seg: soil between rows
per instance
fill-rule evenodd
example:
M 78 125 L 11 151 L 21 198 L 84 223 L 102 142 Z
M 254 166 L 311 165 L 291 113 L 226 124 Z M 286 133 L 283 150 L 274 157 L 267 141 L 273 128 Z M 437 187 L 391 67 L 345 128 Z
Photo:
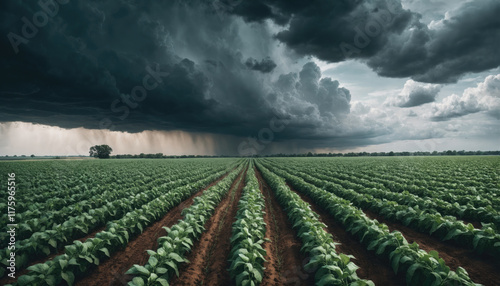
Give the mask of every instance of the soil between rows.
M 20 277 L 30 272 L 27 268 L 34 265 L 48 261 L 56 257 L 65 253 L 65 245 L 71 245 L 73 241 L 77 240 L 83 242 L 85 242 L 87 239 L 95 237 L 98 233 L 105 230 L 107 226 L 106 224 L 99 227 L 90 233 L 83 236 L 79 238 L 68 241 L 64 246 L 60 247 L 56 253 L 52 253 L 48 256 L 40 257 L 33 262 L 31 262 L 24 268 L 16 273 L 16 277 Z M 7 276 L 0 278 L 0 285 L 3 285 L 15 283 L 18 279 L 13 279 Z M 217 180 L 222 180 L 227 174 Z
M 358 241 L 356 237 L 353 236 L 344 229 L 342 225 L 337 222 L 333 217 L 313 202 L 311 198 L 295 190 L 292 186 L 287 183 L 290 189 L 296 193 L 305 201 L 311 205 L 311 209 L 319 215 L 322 222 L 327 225 L 326 231 L 330 233 L 333 237 L 334 241 L 340 243 L 337 247 L 337 252 L 349 255 L 353 255 L 356 258 L 352 260 L 356 265 L 360 267 L 357 272 L 358 276 L 363 279 L 371 280 L 377 285 L 406 285 L 405 275 L 403 273 L 395 274 L 389 262 L 382 259 L 375 255 L 375 253 L 368 251 L 365 246 Z
M 499 282 L 500 276 L 499 271 L 500 267 L 500 263 L 493 258 L 485 255 L 479 255 L 472 250 L 459 247 L 439 240 L 429 235 L 417 231 L 401 224 L 390 221 L 375 213 L 369 210 L 364 210 L 364 213 L 369 217 L 387 225 L 390 231 L 397 230 L 401 232 L 409 243 L 416 242 L 420 248 L 428 252 L 432 250 L 436 250 L 441 258 L 445 261 L 447 266 L 452 270 L 456 270 L 460 266 L 466 270 L 473 281 L 484 285 L 494 285 Z
M 211 217 L 205 224 L 205 230 L 198 241 L 194 243 L 192 250 L 186 257 L 190 262 L 179 268 L 180 276 L 178 277 L 174 276 L 170 283 L 172 285 L 232 285 L 232 281 L 227 270 L 228 266 L 228 256 L 231 248 L 230 241 L 232 229 L 232 224 L 235 220 L 238 202 L 241 196 L 242 190 L 245 184 L 244 180 L 247 168 L 238 175 L 238 176 L 233 182 L 227 194 L 219 204 Z
M 266 237 L 271 239 L 271 243 L 265 243 L 264 246 L 267 252 L 264 276 L 261 285 L 314 285 L 314 274 L 307 271 L 304 268 L 309 259 L 306 255 L 300 252 L 302 245 L 293 228 L 285 212 L 277 200 L 276 196 L 262 176 L 259 170 L 256 167 L 256 175 L 266 202 L 265 217 L 265 221 L 267 225 L 266 232 Z
M 500 278 L 498 271 L 500 268 L 500 263 L 490 256 L 477 254 L 473 250 L 454 245 L 454 244 L 441 241 L 435 237 L 422 233 L 398 223 L 390 221 L 371 211 L 365 209 L 364 212 L 369 218 L 376 219 L 380 222 L 388 225 L 390 231 L 398 230 L 402 233 L 409 243 L 417 242 L 420 248 L 428 252 L 432 250 L 438 251 L 440 256 L 452 270 L 456 270 L 460 266 L 466 269 L 470 277 L 475 283 L 479 283 L 485 285 L 495 285 Z M 471 222 L 475 226 L 479 223 Z
M 192 205 L 194 198 L 199 196 L 207 189 L 216 184 L 228 175 L 228 172 L 201 190 L 192 195 L 186 200 L 182 202 L 177 206 L 172 209 L 160 220 L 145 229 L 143 233 L 139 235 L 128 243 L 125 249 L 118 251 L 107 260 L 102 262 L 98 267 L 87 273 L 87 275 L 75 283 L 75 285 L 88 286 L 117 285 L 125 285 L 133 278 L 129 275 L 124 273 L 135 264 L 144 265 L 147 261 L 149 256 L 146 251 L 150 249 L 157 250 L 157 239 L 162 236 L 166 235 L 166 231 L 162 228 L 165 226 L 170 227 L 175 224 L 178 220 L 182 219 L 181 213 L 183 209 Z
M 283 262 L 279 255 L 279 251 L 278 243 L 280 240 L 280 231 L 276 217 L 276 211 L 272 206 L 270 196 L 271 196 L 269 188 L 264 188 L 264 183 L 259 173 L 257 176 L 258 169 L 254 166 L 254 171 L 258 179 L 260 192 L 262 193 L 265 201 L 264 216 L 263 216 L 266 227 L 265 239 L 270 239 L 264 242 L 263 247 L 266 252 L 265 262 L 263 266 L 265 270 L 261 285 L 265 286 L 278 284 L 280 281 L 280 271 Z

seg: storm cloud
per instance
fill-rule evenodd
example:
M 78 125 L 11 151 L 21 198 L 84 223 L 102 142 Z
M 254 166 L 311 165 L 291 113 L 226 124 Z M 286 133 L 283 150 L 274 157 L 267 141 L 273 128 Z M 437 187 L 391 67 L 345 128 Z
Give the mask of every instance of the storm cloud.
M 119 3 L 108 1 L 72 1 L 58 7 L 58 11 L 28 42 L 17 45 L 17 55 L 7 37 L 2 37 L 2 70 L 10 71 L 1 79 L 0 97 L 4 100 L 0 108 L 0 121 L 22 121 L 68 128 L 109 129 L 115 131 L 138 132 L 145 130 L 178 130 L 247 136 L 266 126 L 278 109 L 285 118 L 291 118 L 290 128 L 282 134 L 283 138 L 304 138 L 322 133 L 320 129 L 333 124 L 349 113 L 350 92 L 333 79 L 322 77 L 319 67 L 312 62 L 290 69 L 274 78 L 266 77 L 278 66 L 270 56 L 277 42 L 264 24 L 250 27 L 235 17 L 224 13 L 215 13 L 210 5 L 202 6 L 197 1 L 164 3 L 144 3 L 140 1 L 126 1 Z M 33 22 L 33 11 L 42 10 L 37 4 L 21 2 L 5 2 L 1 13 L 4 20 L 2 34 L 13 33 L 23 38 L 25 19 Z
M 500 65 L 500 55 L 496 52 L 500 37 L 499 2 L 491 0 L 480 0 L 466 3 L 427 24 L 418 13 L 404 8 L 398 0 L 288 1 L 283 0 L 225 1 L 207 2 L 198 0 L 150 2 L 136 0 L 104 1 L 46 1 L 42 6 L 34 1 L 2 1 L 0 9 L 0 68 L 2 72 L 0 79 L 0 123 L 17 121 L 69 128 L 99 129 L 137 133 L 147 130 L 174 131 L 231 136 L 231 141 L 258 134 L 277 115 L 288 122 L 286 129 L 275 134 L 274 141 L 291 147 L 295 141 L 301 146 L 340 147 L 385 142 L 380 136 L 416 138 L 413 134 L 400 133 L 405 124 L 369 104 L 352 103 L 356 97 L 367 96 L 353 93 L 353 83 L 340 81 L 335 73 L 322 74 L 322 64 L 355 60 L 365 64 L 381 76 L 411 78 L 397 97 L 392 99 L 392 106 L 413 107 L 435 102 L 439 89 L 438 85 L 420 83 L 451 83 L 468 73 L 484 71 Z M 500 117 L 494 96 L 483 97 L 474 92 L 478 104 L 464 97 L 450 98 L 433 106 L 432 120 L 438 121 L 483 110 L 493 117 Z M 402 117 L 409 118 L 407 109 Z
M 433 83 L 448 83 L 455 82 L 465 74 L 483 71 L 500 66 L 500 54 L 495 51 L 500 44 L 500 20 L 497 16 L 500 12 L 500 2 L 493 0 L 468 1 L 454 10 L 447 12 L 443 19 L 433 21 L 428 25 L 422 23 L 420 14 L 403 8 L 398 0 L 354 1 L 335 1 L 319 0 L 313 1 L 259 0 L 247 5 L 242 5 L 235 9 L 234 13 L 242 16 L 248 21 L 259 21 L 270 19 L 286 28 L 276 33 L 275 37 L 301 55 L 312 55 L 329 62 L 339 62 L 348 59 L 362 59 L 379 75 L 389 77 L 410 77 L 417 81 Z

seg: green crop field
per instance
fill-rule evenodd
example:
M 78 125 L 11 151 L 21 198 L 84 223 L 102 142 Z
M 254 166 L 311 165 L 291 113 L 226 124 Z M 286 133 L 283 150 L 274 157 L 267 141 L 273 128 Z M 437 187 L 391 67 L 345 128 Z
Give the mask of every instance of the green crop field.
M 0 193 L 1 224 L 0 241 L 1 253 L 0 284 L 27 285 L 336 285 L 500 285 L 500 156 L 437 156 L 433 157 L 279 158 L 258 158 L 137 159 L 0 161 L 0 182 L 4 191 Z

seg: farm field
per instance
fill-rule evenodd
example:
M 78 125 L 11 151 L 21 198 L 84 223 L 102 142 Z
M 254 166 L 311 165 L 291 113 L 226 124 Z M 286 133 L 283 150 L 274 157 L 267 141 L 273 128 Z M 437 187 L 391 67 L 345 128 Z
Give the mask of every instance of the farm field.
M 490 156 L 434 157 L 278 158 L 158 159 L 11 161 L 0 162 L 1 184 L 6 191 L 0 193 L 1 221 L 0 245 L 1 251 L 0 285 L 332 285 L 500 285 L 500 157 Z M 15 194 L 7 192 L 9 174 L 15 173 Z M 15 253 L 15 278 L 9 277 L 11 261 L 11 253 Z M 15 249 L 9 243 L 12 239 L 9 224 L 15 224 Z

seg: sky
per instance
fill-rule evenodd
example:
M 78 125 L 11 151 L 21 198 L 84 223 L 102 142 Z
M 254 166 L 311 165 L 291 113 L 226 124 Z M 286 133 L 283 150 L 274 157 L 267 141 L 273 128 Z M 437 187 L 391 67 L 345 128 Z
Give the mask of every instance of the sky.
M 315 0 L 311 1 L 285 0 L 89 1 L 75 0 L 20 1 L 8 0 L 0 4 L 0 155 L 87 155 L 91 145 L 109 144 L 116 154 L 162 153 L 169 155 L 241 155 L 318 152 L 362 152 L 470 150 L 500 150 L 500 130 L 500 2 L 496 0 L 457 1 L 437 0 Z

